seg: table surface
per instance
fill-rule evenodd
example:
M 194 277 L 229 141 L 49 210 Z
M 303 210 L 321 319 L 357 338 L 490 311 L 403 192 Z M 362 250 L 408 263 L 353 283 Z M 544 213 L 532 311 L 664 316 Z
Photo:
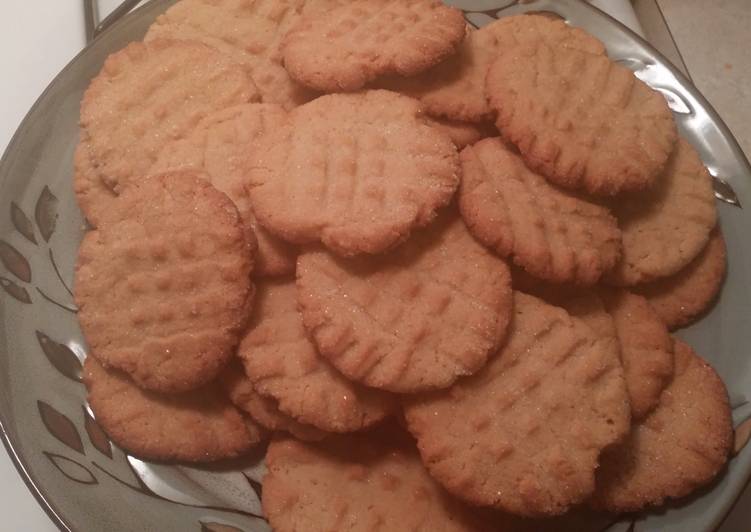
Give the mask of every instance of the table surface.
M 711 3 L 700 0 L 656 0 L 665 16 L 688 69 L 698 86 L 726 120 L 747 153 L 751 153 L 751 106 L 740 104 L 750 100 L 748 92 L 751 88 L 751 63 L 744 57 L 751 43 L 751 33 L 746 31 L 751 21 L 751 4 L 746 0 L 717 0 Z M 49 82 L 85 44 L 82 4 L 80 0 L 36 0 L 32 2 L 8 2 L 3 8 L 0 24 L 0 68 L 5 82 L 0 83 L 0 150 L 4 150 L 26 112 Z M 0 513 L 7 530 L 21 530 L 33 532 L 53 532 L 57 530 L 27 489 L 4 450 L 0 450 Z M 746 489 L 741 499 L 718 532 L 739 532 L 748 530 L 751 519 L 751 489 Z M 632 13 L 622 9 L 623 0 L 593 0 L 596 4 L 617 16 Z M 107 13 L 118 4 L 118 0 L 99 0 L 101 13 Z M 723 31 L 707 32 L 697 28 L 698 19 L 703 27 L 721 27 Z M 654 4 L 654 0 L 635 0 L 635 4 Z M 646 37 L 650 38 L 650 24 L 644 24 Z M 623 21 L 634 25 L 635 18 Z M 9 53 L 23 49 L 25 53 Z

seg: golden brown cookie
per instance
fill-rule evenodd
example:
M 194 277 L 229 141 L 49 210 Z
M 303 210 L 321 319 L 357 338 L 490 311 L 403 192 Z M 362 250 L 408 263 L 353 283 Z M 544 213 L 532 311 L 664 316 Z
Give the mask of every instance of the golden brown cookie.
M 201 386 L 217 376 L 238 343 L 249 313 L 253 290 L 250 280 L 253 256 L 237 211 L 227 196 L 215 189 L 203 178 L 189 172 L 177 172 L 136 180 L 112 204 L 96 229 L 87 233 L 80 247 L 75 275 L 75 296 L 81 328 L 93 355 L 105 365 L 127 371 L 141 387 L 166 392 L 182 392 Z
M 398 434 L 391 435 L 377 433 L 331 437 L 320 445 L 279 438 L 271 442 L 266 457 L 267 473 L 263 480 L 262 507 L 273 529 L 278 532 L 305 531 L 311 532 L 324 531 L 351 532 L 413 530 L 437 532 L 477 532 L 494 530 L 478 520 L 479 510 L 470 509 L 448 496 L 426 472 L 412 441 L 406 436 Z
M 117 195 L 101 180 L 91 160 L 88 149 L 88 143 L 85 137 L 79 141 L 74 153 L 74 163 L 73 186 L 77 202 L 86 219 L 92 227 L 96 227 L 100 219 L 110 208 Z
M 487 123 L 482 123 L 478 124 L 467 122 L 463 122 L 440 118 L 425 116 L 424 122 L 447 135 L 453 142 L 458 151 L 469 145 L 474 144 L 484 138 L 490 137 L 499 135 L 494 125 Z
M 630 430 L 630 410 L 623 372 L 613 343 L 601 338 L 580 320 L 571 317 L 563 310 L 516 291 L 514 297 L 514 314 L 507 343 L 480 373 L 458 382 L 450 389 L 405 400 L 405 414 L 409 430 L 417 439 L 421 455 L 431 474 L 452 493 L 475 504 L 495 507 L 513 513 L 528 516 L 558 515 L 588 498 L 594 490 L 594 475 L 600 451 L 619 440 Z
M 684 497 L 712 481 L 724 467 L 728 459 L 733 439 L 731 413 L 725 385 L 715 371 L 686 344 L 676 339 L 675 344 L 675 377 L 660 399 L 659 405 L 648 417 L 638 424 L 622 444 L 611 448 L 604 453 L 597 474 L 597 489 L 592 502 L 594 506 L 615 513 L 639 511 L 647 507 L 661 505 L 668 499 Z
M 427 112 L 433 115 L 462 121 L 479 122 L 493 120 L 494 112 L 486 100 L 485 83 L 488 70 L 494 59 L 508 48 L 518 43 L 535 42 L 543 40 L 554 46 L 578 48 L 591 53 L 604 54 L 604 47 L 601 42 L 578 28 L 572 28 L 560 20 L 554 20 L 538 15 L 521 15 L 503 18 L 468 34 L 455 55 L 424 73 L 411 78 L 391 77 L 384 81 L 381 86 L 409 94 L 420 99 Z
M 465 36 L 465 22 L 461 11 L 450 7 L 437 0 L 352 0 L 321 12 L 302 17 L 286 35 L 282 47 L 285 67 L 293 79 L 310 88 L 325 92 L 356 91 L 383 74 L 414 75 L 435 65 L 453 53 Z
M 612 316 L 620 346 L 622 362 L 632 410 L 632 417 L 635 422 L 645 417 L 658 403 L 662 392 L 672 379 L 674 371 L 673 341 L 659 316 L 644 297 L 622 290 L 601 290 L 600 295 L 607 311 Z
M 631 71 L 615 63 L 604 55 L 588 53 L 579 49 L 556 46 L 542 41 L 515 45 L 498 55 L 488 71 L 486 90 L 491 107 L 497 111 L 496 124 L 504 137 L 517 146 L 528 166 L 560 186 L 599 195 L 613 195 L 620 192 L 644 190 L 656 183 L 674 147 L 677 135 L 671 112 L 663 96 L 636 78 Z
M 81 125 L 89 141 L 89 151 L 94 167 L 106 184 L 118 194 L 131 179 L 142 177 L 156 159 L 160 150 L 171 140 L 187 135 L 202 118 L 217 110 L 258 99 L 256 87 L 244 68 L 211 47 L 195 42 L 154 40 L 147 43 L 132 43 L 122 50 L 108 57 L 99 75 L 94 78 L 84 95 L 81 107 Z
M 611 208 L 618 221 L 623 234 L 623 259 L 607 277 L 609 283 L 624 286 L 632 286 L 675 274 L 690 263 L 704 248 L 716 223 L 717 215 L 711 177 L 693 147 L 685 139 L 680 139 L 665 171 L 654 188 L 641 194 L 628 195 L 614 199 L 611 203 Z
M 277 238 L 257 224 L 245 186 L 248 169 L 247 161 L 261 136 L 281 126 L 286 121 L 286 113 L 279 105 L 250 103 L 226 109 L 213 114 L 202 120 L 188 136 L 170 142 L 162 150 L 149 173 L 155 173 L 183 169 L 191 169 L 205 174 L 216 188 L 225 193 L 235 204 L 246 226 L 254 233 L 258 240 L 258 251 L 254 272 L 258 276 L 286 275 L 294 272 L 297 251 L 291 245 Z
M 592 286 L 619 261 L 621 250 L 621 235 L 614 217 L 604 208 L 554 187 L 541 176 L 526 167 L 522 159 L 506 148 L 498 138 L 490 138 L 464 149 L 461 154 L 463 176 L 459 192 L 459 205 L 463 218 L 472 233 L 482 242 L 503 257 L 511 256 L 515 263 L 533 276 L 555 283 L 568 282 Z
M 288 432 L 300 440 L 309 441 L 318 441 L 326 437 L 326 433 L 312 426 L 299 423 L 293 418 L 281 412 L 276 401 L 271 398 L 262 396 L 255 391 L 251 382 L 245 374 L 242 363 L 230 363 L 220 375 L 219 383 L 228 395 L 232 403 L 249 415 L 255 421 L 270 431 L 279 431 Z
M 323 356 L 347 377 L 369 386 L 394 392 L 407 393 L 448 387 L 459 377 L 473 374 L 483 367 L 488 357 L 494 354 L 504 339 L 512 310 L 511 278 L 506 264 L 486 250 L 473 239 L 456 212 L 446 212 L 432 225 L 416 234 L 407 242 L 385 256 L 339 259 L 323 250 L 310 250 L 300 255 L 297 267 L 298 301 L 305 326 Z
M 259 284 L 254 311 L 248 331 L 240 346 L 239 353 L 248 376 L 257 392 L 276 401 L 280 410 L 300 422 L 330 432 L 351 432 L 371 426 L 390 415 L 394 409 L 394 400 L 389 394 L 363 387 L 346 379 L 318 354 L 312 341 L 307 338 L 297 306 L 295 284 L 293 280 L 264 281 Z
M 195 41 L 208 45 L 245 67 L 250 73 L 264 103 L 275 103 L 290 109 L 309 101 L 315 97 L 315 93 L 292 81 L 283 66 L 280 45 L 284 35 L 300 14 L 305 0 L 273 0 L 251 1 L 225 0 L 180 0 L 157 18 L 146 34 L 145 41 L 169 39 Z
M 689 325 L 705 312 L 717 298 L 724 280 L 727 266 L 727 250 L 721 230 L 716 227 L 703 251 L 690 263 L 675 275 L 646 284 L 633 287 L 634 291 L 645 296 L 668 328 L 672 330 Z
M 359 253 L 380 253 L 406 239 L 411 231 L 432 221 L 438 208 L 449 202 L 459 182 L 459 163 L 456 149 L 449 138 L 420 121 L 420 105 L 413 99 L 386 91 L 369 91 L 362 93 L 324 96 L 292 111 L 287 124 L 263 137 L 251 163 L 249 190 L 255 214 L 260 224 L 276 235 L 295 243 L 321 242 L 336 253 L 347 256 Z
M 122 372 L 112 369 L 106 369 L 94 358 L 90 356 L 85 361 L 83 374 L 88 393 L 88 401 L 98 423 L 115 443 L 128 452 L 143 458 L 155 460 L 176 460 L 190 462 L 208 462 L 240 456 L 259 444 L 264 435 L 263 429 L 243 415 L 213 386 L 206 387 L 183 394 L 166 396 L 142 390 Z

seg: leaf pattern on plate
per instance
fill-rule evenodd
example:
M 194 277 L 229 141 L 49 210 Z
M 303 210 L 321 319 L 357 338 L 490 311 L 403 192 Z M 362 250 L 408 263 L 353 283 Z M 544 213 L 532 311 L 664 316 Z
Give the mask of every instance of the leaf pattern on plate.
M 16 202 L 11 202 L 11 220 L 16 230 L 32 243 L 36 245 L 37 243 L 34 231 L 34 227 L 31 221 L 17 204 Z
M 201 532 L 244 532 L 243 530 L 234 526 L 224 524 L 215 522 L 206 522 L 200 521 L 201 528 Z
M 741 202 L 732 187 L 727 181 L 720 177 L 715 175 L 712 175 L 713 186 L 716 199 L 737 207 L 742 208 Z
M 58 216 L 57 210 L 58 200 L 56 196 L 51 192 L 48 186 L 45 186 L 36 203 L 34 216 L 40 232 L 45 241 L 48 242 L 55 230 Z
M 72 421 L 49 404 L 39 400 L 37 404 L 40 415 L 43 422 L 48 431 L 56 438 L 70 448 L 84 455 L 83 443 L 78 431 Z
M 28 292 L 25 288 L 20 286 L 14 282 L 4 277 L 0 277 L 0 284 L 7 293 L 16 299 L 22 302 L 27 304 L 31 304 L 32 302 Z
M 93 485 L 99 482 L 89 469 L 73 459 L 57 454 L 44 451 L 42 452 L 62 474 L 71 480 L 79 483 Z
M 0 240 L 0 259 L 7 270 L 20 280 L 27 283 L 31 282 L 32 276 L 30 265 L 26 258 L 14 247 L 4 240 Z
M 751 416 L 749 418 L 740 423 L 735 429 L 734 440 L 734 446 L 733 448 L 734 454 L 738 454 L 748 443 L 751 438 Z
M 262 499 L 262 484 L 249 476 L 245 474 L 246 479 L 254 491 L 260 502 Z
M 100 452 L 109 458 L 113 458 L 110 440 L 102 428 L 98 424 L 88 411 L 83 405 L 84 427 L 93 446 Z
M 50 362 L 60 373 L 74 381 L 82 382 L 82 364 L 74 352 L 69 348 L 52 340 L 42 332 L 37 330 L 36 335 L 38 341 L 44 353 Z

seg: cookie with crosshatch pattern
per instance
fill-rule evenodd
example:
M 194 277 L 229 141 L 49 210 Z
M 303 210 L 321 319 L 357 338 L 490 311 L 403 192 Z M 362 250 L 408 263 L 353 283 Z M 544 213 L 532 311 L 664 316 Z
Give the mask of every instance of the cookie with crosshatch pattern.
M 630 425 L 630 409 L 622 367 L 614 344 L 565 311 L 531 296 L 514 292 L 514 310 L 507 342 L 480 373 L 459 381 L 451 388 L 403 399 L 407 427 L 417 440 L 422 458 L 432 476 L 453 494 L 474 504 L 493 507 L 512 513 L 532 517 L 559 515 L 590 497 L 595 489 L 594 476 L 600 452 L 626 435 Z
M 238 351 L 247 375 L 257 393 L 275 400 L 280 411 L 301 423 L 313 426 L 328 432 L 351 432 L 369 427 L 383 420 L 395 411 L 396 402 L 390 394 L 353 383 L 344 377 L 320 355 L 306 333 L 297 305 L 297 293 L 294 280 L 285 278 L 259 281 L 255 308 L 247 331 Z
M 182 392 L 199 387 L 214 379 L 230 358 L 241 337 L 252 303 L 253 287 L 250 280 L 254 254 L 236 208 L 228 197 L 210 185 L 207 179 L 192 172 L 184 171 L 152 176 L 135 181 L 114 201 L 96 229 L 86 234 L 80 247 L 76 266 L 74 291 L 80 325 L 92 355 L 105 365 L 124 370 L 142 387 L 163 392 Z
M 456 212 L 452 208 L 430 226 L 418 232 L 392 252 L 380 256 L 339 259 L 323 250 L 309 250 L 299 256 L 297 270 L 298 301 L 305 326 L 323 356 L 347 377 L 369 386 L 394 392 L 407 393 L 447 387 L 458 378 L 478 372 L 503 342 L 512 309 L 511 280 L 507 265 L 475 241 Z
M 248 186 L 254 212 L 259 223 L 275 235 L 294 243 L 307 244 L 319 241 L 338 254 L 347 256 L 363 253 L 381 253 L 406 239 L 413 230 L 432 222 L 439 208 L 449 203 L 459 183 L 460 169 L 457 150 L 448 137 L 423 122 L 419 103 L 411 98 L 387 91 L 368 91 L 354 94 L 339 94 L 323 96 L 290 112 L 286 123 L 262 137 L 249 165 Z
M 380 75 L 392 73 L 407 76 L 426 70 L 452 54 L 465 36 L 465 23 L 462 12 L 437 0 L 353 0 L 332 5 L 327 9 L 300 18 L 285 37 L 282 46 L 285 67 L 293 79 L 312 89 L 325 92 L 356 91 Z
M 246 453 L 259 444 L 265 436 L 264 429 L 238 411 L 216 386 L 212 385 L 183 394 L 163 395 L 141 389 L 123 372 L 106 368 L 90 355 L 84 363 L 83 376 L 88 392 L 88 401 L 96 418 L 97 422 L 117 445 L 141 458 L 156 460 L 176 460 L 188 462 L 207 462 L 236 457 Z
M 145 43 L 135 42 L 108 57 L 101 71 L 91 82 L 84 95 L 81 105 L 81 126 L 88 140 L 89 153 L 93 167 L 108 187 L 119 193 L 133 180 L 144 176 L 165 144 L 174 139 L 188 134 L 199 120 L 211 113 L 231 106 L 258 100 L 256 86 L 244 68 L 213 48 L 197 42 L 155 40 Z

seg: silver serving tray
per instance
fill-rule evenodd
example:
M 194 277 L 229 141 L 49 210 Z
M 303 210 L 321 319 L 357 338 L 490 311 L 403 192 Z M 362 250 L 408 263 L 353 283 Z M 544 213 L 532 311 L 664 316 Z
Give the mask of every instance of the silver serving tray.
M 143 36 L 149 24 L 174 1 L 153 0 L 108 27 L 63 70 L 40 97 L 18 129 L 0 163 L 0 401 L 0 436 L 29 488 L 61 530 L 266 531 L 269 526 L 262 520 L 258 494 L 263 471 L 261 455 L 235 463 L 203 468 L 146 463 L 124 454 L 107 440 L 85 406 L 85 391 L 80 381 L 80 366 L 86 351 L 76 320 L 70 287 L 77 248 L 85 228 L 72 191 L 72 158 L 78 135 L 79 101 L 90 79 L 97 74 L 106 56 Z M 719 303 L 701 322 L 678 333 L 713 364 L 728 384 L 736 426 L 750 419 L 751 359 L 746 355 L 751 341 L 749 322 L 751 294 L 751 249 L 745 230 L 751 226 L 751 214 L 740 206 L 751 205 L 751 167 L 727 127 L 690 81 L 645 41 L 608 16 L 579 0 L 536 0 L 524 3 L 495 0 L 455 0 L 447 2 L 465 10 L 468 21 L 478 27 L 498 17 L 530 11 L 550 11 L 603 40 L 611 57 L 634 70 L 636 75 L 666 96 L 682 133 L 698 150 L 715 179 L 721 222 L 729 250 L 729 275 Z M 720 525 L 751 474 L 751 446 L 744 446 L 729 464 L 728 471 L 711 488 L 668 508 L 603 524 L 602 530 L 677 531 L 711 531 Z

